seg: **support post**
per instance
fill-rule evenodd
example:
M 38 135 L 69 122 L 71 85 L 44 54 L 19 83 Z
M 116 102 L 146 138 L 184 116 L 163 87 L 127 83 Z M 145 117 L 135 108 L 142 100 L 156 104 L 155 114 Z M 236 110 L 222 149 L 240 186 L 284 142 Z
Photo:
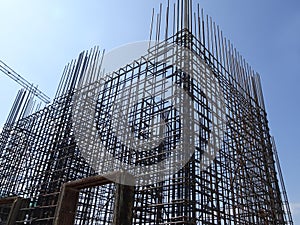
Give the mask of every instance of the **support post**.
M 115 183 L 116 187 L 116 191 L 114 209 L 113 225 L 131 225 L 134 199 L 134 186 L 121 185 L 125 183 L 133 184 L 134 180 L 133 177 L 123 172 L 116 172 L 102 176 L 101 175 L 89 177 L 78 180 L 73 181 L 63 184 L 59 199 L 57 208 L 56 212 L 54 225 L 73 225 L 75 221 L 75 217 L 79 195 L 81 189 L 99 186 L 108 184 Z
M 113 223 L 112 225 L 131 225 L 132 223 L 134 196 L 134 187 L 120 184 L 116 184 L 116 192 L 114 208 L 114 212 Z

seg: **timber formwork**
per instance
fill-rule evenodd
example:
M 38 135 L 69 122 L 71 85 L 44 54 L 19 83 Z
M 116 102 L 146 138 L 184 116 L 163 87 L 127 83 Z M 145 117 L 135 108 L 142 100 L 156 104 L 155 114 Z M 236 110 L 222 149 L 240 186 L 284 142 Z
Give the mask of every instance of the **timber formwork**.
M 185 47 L 198 56 L 218 83 L 224 104 L 226 119 L 220 147 L 213 160 L 205 169 L 202 165 L 203 146 L 207 146 L 212 124 L 211 110 L 207 96 L 193 78 L 178 68 L 140 58 L 113 73 L 110 79 L 106 81 L 98 95 L 94 118 L 99 133 L 106 144 L 107 151 L 123 162 L 147 165 L 158 162 L 166 158 L 174 143 L 179 143 L 178 137 L 184 132 L 179 115 L 169 102 L 162 99 L 143 98 L 130 120 L 137 122 L 160 109 L 168 126 L 164 145 L 151 150 L 137 153 L 121 145 L 109 129 L 104 129 L 103 125 L 108 123 L 112 116 L 109 110 L 120 89 L 128 84 L 134 83 L 137 78 L 146 80 L 150 75 L 158 84 L 162 78 L 183 88 L 193 100 L 193 104 L 196 109 L 198 132 L 193 154 L 185 166 L 174 174 L 156 183 L 134 187 L 133 204 L 130 220 L 132 224 L 229 224 L 245 225 L 270 224 L 293 224 L 285 191 L 275 145 L 270 135 L 259 76 L 249 66 L 210 18 L 204 15 L 198 4 L 194 12 L 190 1 L 179 1 L 173 5 L 169 3 L 163 20 L 162 5 L 157 16 L 153 12 L 150 38 L 159 43 L 163 41 Z M 74 126 L 75 95 L 81 91 L 93 94 L 102 77 L 101 63 L 104 53 L 97 48 L 81 53 L 78 59 L 71 62 L 65 68 L 53 103 L 30 115 L 22 113 L 28 108 L 26 91 L 20 91 L 0 137 L 0 197 L 4 199 L 0 205 L 0 218 L 10 224 L 60 224 L 57 219 L 61 212 L 64 186 L 69 182 L 102 175 L 99 170 L 94 168 L 83 155 L 76 140 Z M 112 224 L 115 219 L 116 201 L 119 186 L 113 182 L 108 182 L 101 185 L 86 185 L 76 189 L 79 193 L 73 205 L 74 209 L 65 214 L 71 217 L 74 224 Z M 18 208 L 12 207 L 14 202 L 8 199 L 18 199 Z M 143 130 L 146 123 L 140 123 L 137 129 Z M 89 86 L 80 85 L 88 80 Z M 158 105 L 157 109 L 148 106 Z

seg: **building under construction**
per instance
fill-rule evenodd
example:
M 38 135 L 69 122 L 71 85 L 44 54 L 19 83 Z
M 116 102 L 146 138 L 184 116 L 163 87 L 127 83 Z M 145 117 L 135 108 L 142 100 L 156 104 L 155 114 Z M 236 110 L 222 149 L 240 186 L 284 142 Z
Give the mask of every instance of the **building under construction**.
M 164 8 L 161 4 L 158 14 L 153 11 L 147 53 L 112 72 L 105 71 L 105 53 L 97 47 L 83 53 L 65 67 L 56 95 L 52 103 L 41 109 L 34 107 L 34 91 L 24 89 L 19 92 L 0 136 L 0 224 L 68 225 L 99 224 L 110 224 L 171 225 L 175 224 L 240 225 L 293 224 L 274 141 L 270 135 L 259 76 L 239 54 L 212 19 L 203 13 L 201 7 L 187 0 L 179 0 L 175 3 L 168 2 Z

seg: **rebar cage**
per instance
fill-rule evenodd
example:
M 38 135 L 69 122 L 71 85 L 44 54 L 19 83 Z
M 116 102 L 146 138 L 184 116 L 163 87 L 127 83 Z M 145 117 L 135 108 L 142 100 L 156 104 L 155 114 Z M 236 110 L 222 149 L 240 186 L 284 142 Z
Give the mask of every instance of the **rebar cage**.
M 213 93 L 217 88 L 213 85 L 215 81 L 221 94 L 225 123 L 222 128 L 222 137 L 217 149 L 213 149 L 214 156 L 206 165 L 203 161 L 204 150 L 209 144 L 209 137 L 214 130 L 213 107 L 203 84 L 186 72 L 176 66 L 147 59 L 141 57 L 110 75 L 110 79 L 102 80 L 101 64 L 103 52 L 97 47 L 80 54 L 78 58 L 66 66 L 55 98 L 52 104 L 26 117 L 21 113 L 26 107 L 26 91 L 19 92 L 13 108 L 0 136 L 0 197 L 4 199 L 11 197 L 18 199 L 18 207 L 12 207 L 12 202 L 0 202 L 0 219 L 8 224 L 54 224 L 58 213 L 59 197 L 64 183 L 112 171 L 107 157 L 101 168 L 94 165 L 80 146 L 92 146 L 94 142 L 84 130 L 73 124 L 84 124 L 87 119 L 93 121 L 97 135 L 107 150 L 114 158 L 131 165 L 148 166 L 162 162 L 172 154 L 172 149 L 179 146 L 182 150 L 193 148 L 185 165 L 173 174 L 168 174 L 158 181 L 147 185 L 138 185 L 134 188 L 132 224 L 248 224 L 293 224 L 285 192 L 282 177 L 278 181 L 276 165 L 279 164 L 274 142 L 270 135 L 259 77 L 226 39 L 212 20 L 204 16 L 198 5 L 197 11 L 192 13 L 192 1 L 179 1 L 172 6 L 168 3 L 166 14 L 166 21 L 162 22 L 162 7 L 157 15 L 157 23 L 155 27 L 153 13 L 150 39 L 184 47 L 199 58 L 209 79 L 208 85 Z M 116 194 L 116 185 L 111 183 L 100 186 L 86 187 L 80 190 L 76 208 L 74 224 L 111 224 L 113 220 Z M 138 152 L 131 143 L 127 146 L 121 143 L 119 136 L 131 134 L 137 140 L 147 140 L 150 134 L 148 127 L 155 116 L 154 124 L 160 125 L 159 121 L 163 121 L 165 138 L 155 147 L 149 146 Z M 192 104 L 192 111 L 187 112 L 167 95 L 174 85 L 184 91 Z M 129 130 L 124 130 L 119 122 L 113 122 L 115 114 L 110 111 L 116 103 L 121 108 L 129 103 L 131 111 L 126 114 Z M 91 107 L 85 104 L 91 95 L 96 103 L 91 106 L 95 114 L 75 116 L 76 110 Z M 180 139 L 185 136 L 195 135 L 191 145 L 181 145 Z M 189 128 L 182 116 L 186 112 L 193 126 Z M 132 103 L 127 100 L 133 94 L 138 95 L 139 100 Z M 144 93 L 157 89 L 156 96 Z M 79 134 L 84 137 L 81 144 L 76 137 Z M 15 209 L 17 213 L 14 218 L 8 217 Z M 183 23 L 185 10 L 190 12 Z M 105 159 L 105 155 L 101 154 L 96 159 Z M 136 85 L 138 79 L 144 86 Z M 165 32 L 160 30 L 164 24 Z M 155 35 L 151 33 L 156 27 Z

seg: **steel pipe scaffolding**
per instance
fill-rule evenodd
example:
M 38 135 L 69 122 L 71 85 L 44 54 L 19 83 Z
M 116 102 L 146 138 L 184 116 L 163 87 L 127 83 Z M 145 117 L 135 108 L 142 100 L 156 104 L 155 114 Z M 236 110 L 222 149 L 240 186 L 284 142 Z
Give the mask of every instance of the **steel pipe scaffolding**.
M 97 47 L 81 53 L 77 59 L 68 64 L 65 68 L 53 103 L 34 113 L 29 113 L 24 91 L 20 91 L 7 121 L 0 135 L 0 217 L 4 224 L 64 225 L 69 224 L 105 224 L 168 225 L 181 224 L 240 225 L 293 224 L 291 214 L 274 141 L 270 134 L 259 75 L 250 67 L 210 17 L 206 16 L 201 8 L 188 0 L 179 0 L 175 3 L 168 2 L 164 12 L 162 4 L 157 15 L 153 11 L 148 52 L 109 74 L 105 73 L 103 66 L 104 52 Z

